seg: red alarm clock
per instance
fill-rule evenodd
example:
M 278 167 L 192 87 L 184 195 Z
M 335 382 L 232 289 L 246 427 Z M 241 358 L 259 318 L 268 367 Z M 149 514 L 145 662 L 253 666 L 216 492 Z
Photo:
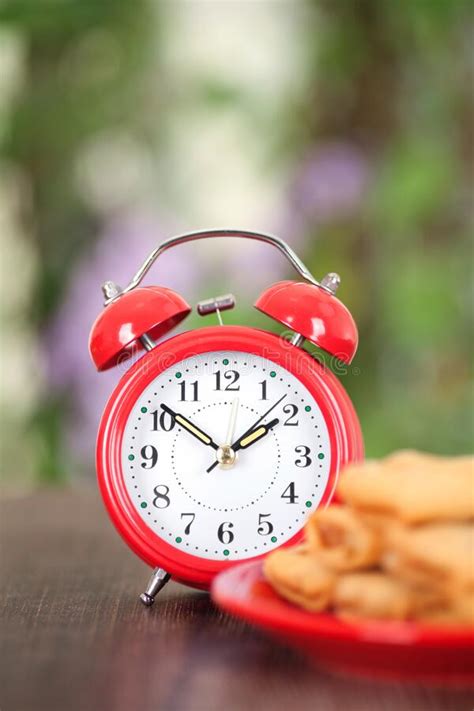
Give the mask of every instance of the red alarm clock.
M 346 392 L 331 371 L 302 348 L 305 338 L 348 365 L 357 349 L 357 330 L 350 312 L 334 295 L 340 280 L 336 274 L 329 274 L 319 283 L 285 242 L 274 236 L 240 230 L 214 230 L 188 234 L 166 240 L 148 258 L 125 289 L 110 282 L 104 283 L 105 308 L 92 327 L 89 346 L 92 360 L 99 371 L 116 366 L 138 351 L 144 352 L 122 377 L 106 406 L 99 428 L 97 447 L 97 468 L 100 490 L 113 523 L 132 550 L 155 570 L 141 599 L 147 606 L 171 576 L 182 583 L 206 589 L 219 571 L 234 563 L 259 558 L 277 547 L 299 542 L 306 519 L 316 509 L 330 502 L 341 466 L 363 457 L 363 441 L 357 416 Z M 202 315 L 216 312 L 220 325 L 205 327 L 160 340 L 192 311 L 181 295 L 163 286 L 140 287 L 141 280 L 164 250 L 198 239 L 232 237 L 259 240 L 278 249 L 291 263 L 304 281 L 283 281 L 266 288 L 254 306 L 292 331 L 279 336 L 253 327 L 224 325 L 219 312 L 234 307 L 234 298 L 230 295 L 201 302 L 196 309 Z

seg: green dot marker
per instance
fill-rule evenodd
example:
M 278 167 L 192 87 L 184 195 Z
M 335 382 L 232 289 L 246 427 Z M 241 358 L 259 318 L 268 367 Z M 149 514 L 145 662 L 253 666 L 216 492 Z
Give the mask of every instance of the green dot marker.
M 305 502 L 306 507 L 309 508 L 312 506 L 312 502 L 309 500 Z
M 147 504 L 146 502 L 142 502 L 140 505 L 142 509 L 143 509 L 147 508 Z
M 224 549 L 226 550 L 223 550 L 223 554 L 226 556 L 229 556 L 230 552 L 228 549 Z
M 311 406 L 307 405 L 306 407 L 305 405 L 305 410 L 306 412 L 310 412 L 311 410 Z
M 148 411 L 147 408 L 148 407 L 141 407 L 141 411 L 142 413 L 146 413 Z
M 181 372 L 177 372 L 176 374 L 175 372 L 175 376 L 178 380 L 179 379 L 182 377 L 182 373 Z
M 229 363 L 229 359 L 226 358 L 222 360 L 223 364 L 227 366 Z
M 275 543 L 276 541 L 277 543 L 277 538 L 276 536 L 272 536 L 271 538 L 271 542 Z
M 136 458 L 135 457 L 133 454 L 129 454 L 128 457 L 129 460 L 132 461 Z
M 175 538 L 176 543 L 178 543 L 178 544 L 182 542 L 182 538 L 178 536 L 178 537 Z
M 325 455 L 323 453 L 319 453 L 318 456 L 319 459 L 321 460 L 325 458 Z
M 274 378 L 275 376 L 276 378 L 276 373 L 275 371 L 271 371 L 270 373 L 270 377 Z

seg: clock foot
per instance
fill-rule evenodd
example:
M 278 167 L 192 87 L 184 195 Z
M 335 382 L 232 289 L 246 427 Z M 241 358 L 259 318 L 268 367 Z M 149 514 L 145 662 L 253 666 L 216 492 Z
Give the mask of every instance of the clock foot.
M 154 604 L 155 597 L 158 593 L 166 584 L 172 576 L 164 570 L 160 568 L 156 568 L 153 573 L 148 583 L 146 590 L 140 596 L 140 600 L 145 606 L 149 607 Z

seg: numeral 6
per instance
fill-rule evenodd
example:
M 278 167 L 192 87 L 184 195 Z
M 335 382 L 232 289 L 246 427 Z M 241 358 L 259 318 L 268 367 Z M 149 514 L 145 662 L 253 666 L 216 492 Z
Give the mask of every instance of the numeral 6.
M 233 528 L 234 524 L 230 522 L 223 522 L 218 529 L 218 538 L 221 543 L 226 544 L 231 543 L 234 539 L 234 533 L 229 529 Z

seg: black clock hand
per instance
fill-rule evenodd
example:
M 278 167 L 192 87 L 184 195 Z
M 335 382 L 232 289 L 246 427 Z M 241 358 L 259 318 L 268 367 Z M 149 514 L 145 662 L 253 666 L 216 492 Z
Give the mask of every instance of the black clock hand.
M 173 418 L 175 422 L 185 429 L 200 441 L 206 445 L 211 447 L 216 450 L 218 449 L 218 445 L 205 433 L 188 419 L 182 415 L 173 411 L 173 410 L 166 405 L 162 403 L 161 408 Z
M 253 431 L 268 415 L 274 409 L 288 396 L 285 394 L 265 412 L 262 416 L 258 418 L 256 422 L 249 428 L 246 431 L 235 443 L 235 444 L 242 439 L 249 433 Z M 234 445 L 231 446 L 234 448 Z
M 288 395 L 285 394 L 276 402 L 260 417 L 257 420 L 251 427 L 247 429 L 245 433 L 238 438 L 231 446 L 232 449 L 234 449 L 238 442 L 245 438 L 248 434 L 252 432 L 268 414 L 278 406 Z M 216 460 L 206 471 L 209 473 L 220 463 Z
M 234 453 L 240 449 L 245 449 L 254 443 L 258 441 L 263 437 L 268 434 L 269 431 L 279 423 L 279 419 L 275 417 L 272 421 L 265 425 L 261 425 L 251 431 L 240 438 L 232 447 Z

